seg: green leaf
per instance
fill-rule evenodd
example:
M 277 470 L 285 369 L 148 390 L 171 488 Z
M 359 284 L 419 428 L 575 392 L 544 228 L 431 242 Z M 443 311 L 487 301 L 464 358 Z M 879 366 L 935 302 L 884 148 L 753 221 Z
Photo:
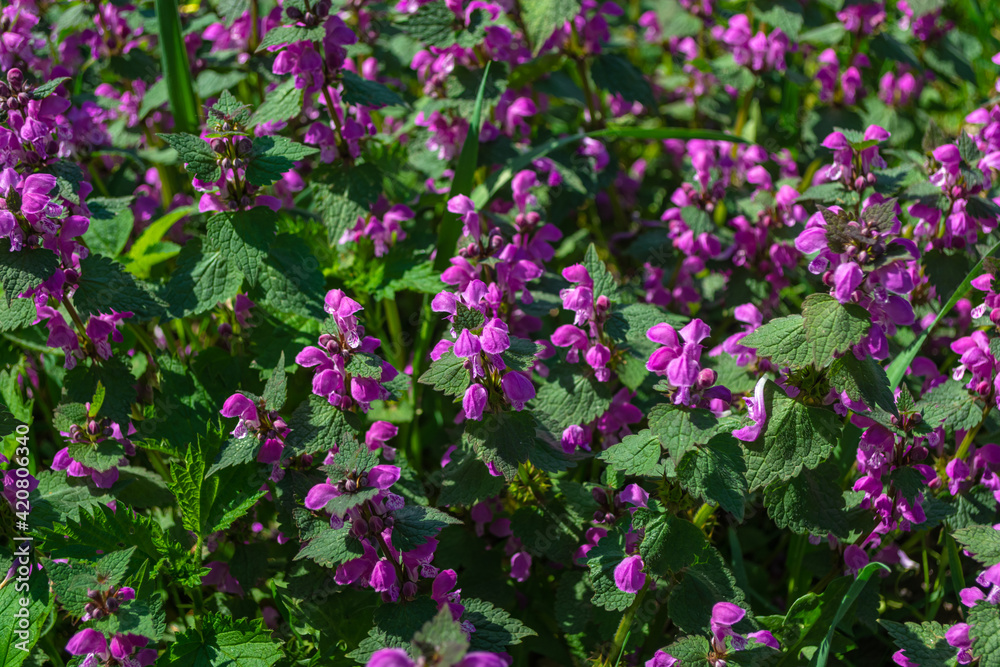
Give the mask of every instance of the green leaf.
M 438 500 L 440 504 L 449 506 L 470 505 L 493 496 L 500 492 L 504 485 L 503 477 L 493 477 L 488 470 L 475 456 L 470 454 L 460 459 L 456 458 L 444 468 L 441 492 Z
M 775 482 L 792 479 L 804 468 L 814 469 L 831 454 L 838 441 L 842 425 L 839 417 L 832 411 L 805 405 L 787 397 L 782 389 L 769 380 L 765 386 L 764 396 L 767 419 L 761 435 L 754 443 L 744 443 L 747 468 L 747 476 L 750 492 L 764 488 Z
M 252 284 L 256 283 L 261 267 L 266 261 L 271 245 L 274 241 L 277 215 L 267 207 L 257 207 L 247 211 L 225 212 L 216 214 L 209 218 L 207 224 L 207 237 L 210 249 L 219 251 L 226 260 L 230 262 L 245 275 Z
M 470 384 L 470 371 L 464 367 L 464 359 L 455 356 L 450 348 L 446 353 L 436 361 L 432 361 L 429 367 L 418 379 L 418 383 L 431 386 L 438 391 L 442 392 L 449 396 L 460 397 L 464 395 Z
M 471 447 L 485 464 L 493 463 L 498 471 L 509 481 L 516 476 L 519 464 L 527 461 L 535 448 L 535 419 L 528 411 L 513 412 L 485 413 L 481 421 L 467 420 L 463 441 Z
M 403 23 L 403 28 L 412 38 L 430 46 L 443 47 L 448 47 L 456 43 L 455 32 L 456 16 L 442 0 L 436 0 L 423 5 Z
M 461 151 L 448 197 L 449 200 L 459 195 L 468 195 L 472 189 L 474 173 L 478 162 L 479 140 L 484 103 L 484 96 L 492 63 L 488 61 L 483 72 L 471 118 L 468 132 Z M 462 225 L 458 215 L 446 210 L 439 226 L 437 242 L 437 253 L 433 267 L 439 273 L 448 267 L 450 258 L 454 257 L 457 244 L 461 235 Z M 407 23 L 408 26 L 424 11 L 441 13 L 441 9 L 449 14 L 454 22 L 454 14 L 440 0 L 422 6 Z
M 536 396 L 531 404 L 540 423 L 556 436 L 561 437 L 562 432 L 571 425 L 588 425 L 606 412 L 610 406 L 612 398 L 608 383 L 600 383 L 591 375 L 584 375 L 574 368 L 567 366 L 559 366 L 539 385 Z
M 283 121 L 296 117 L 301 113 L 303 90 L 295 86 L 295 77 L 289 77 L 274 89 L 268 92 L 263 102 L 252 115 L 249 124 L 251 128 L 268 122 Z
M 198 136 L 191 134 L 177 133 L 179 134 L 159 134 L 169 145 L 177 151 L 179 160 L 187 165 L 193 176 L 203 181 L 212 182 L 219 180 L 221 176 L 221 171 L 218 161 L 219 157 L 207 142 Z M 169 2 L 170 0 L 159 0 Z
M 368 637 L 362 641 L 358 648 L 347 656 L 365 665 L 372 654 L 379 649 L 393 647 L 409 647 L 413 636 L 422 628 L 425 623 L 433 618 L 437 612 L 437 604 L 428 597 L 419 597 L 401 604 L 382 605 L 374 611 L 374 625 L 369 632 Z
M 801 14 L 790 11 L 784 7 L 779 5 L 772 7 L 766 11 L 759 14 L 758 19 L 763 23 L 782 30 L 792 42 L 798 41 L 799 34 L 803 25 L 804 20 Z
M 323 567 L 334 568 L 350 560 L 361 557 L 364 552 L 362 545 L 351 533 L 351 526 L 347 525 L 339 529 L 330 528 L 328 520 L 320 520 L 321 525 L 315 534 L 301 536 L 304 541 L 308 540 L 296 555 L 294 560 L 309 559 Z
M 367 218 L 371 205 L 375 203 L 382 191 L 382 174 L 376 166 L 367 163 L 347 169 L 339 169 L 324 175 L 319 183 L 314 184 L 314 201 L 313 210 L 318 213 L 327 230 L 329 243 L 333 245 L 339 244 L 343 233 L 354 226 L 359 218 Z
M 806 469 L 787 483 L 779 481 L 771 484 L 765 490 L 764 501 L 768 514 L 779 528 L 792 530 L 797 533 L 824 536 L 831 533 L 840 538 L 846 538 L 850 532 L 850 524 L 842 491 L 837 481 L 839 472 L 831 463 L 824 463 L 813 470 Z
M 254 461 L 259 453 L 262 443 L 257 438 L 255 434 L 249 434 L 241 438 L 231 438 L 228 442 L 224 443 L 215 462 L 205 473 L 205 477 L 210 477 L 221 469 Z
M 159 32 L 157 41 L 160 47 L 161 64 L 169 94 L 170 107 L 175 126 L 180 132 L 197 133 L 199 128 L 198 105 L 195 97 L 191 68 L 188 61 L 186 45 L 183 38 L 176 0 L 155 0 L 155 9 Z
M 400 551 L 408 551 L 421 546 L 429 539 L 437 536 L 441 529 L 449 525 L 461 524 L 461 521 L 435 508 L 416 505 L 407 505 L 393 513 L 394 520 L 392 536 L 393 547 Z
M 645 509 L 640 509 L 632 516 L 635 526 L 644 528 L 644 536 L 639 547 L 639 552 L 643 559 L 645 571 L 662 577 L 681 572 L 699 562 L 706 563 L 709 558 L 709 545 L 703 533 L 692 523 L 666 513 L 655 512 Z
M 994 605 L 984 603 L 975 605 L 968 613 L 967 620 L 970 626 L 970 637 L 973 641 L 972 648 L 973 658 L 979 658 L 978 667 L 1000 667 L 1000 610 Z
M 147 558 L 155 563 L 169 553 L 162 528 L 150 518 L 135 513 L 129 507 L 117 512 L 102 504 L 97 504 L 90 507 L 80 506 L 79 520 L 71 518 L 57 524 L 53 530 L 54 538 L 46 538 L 46 547 L 50 549 L 52 558 L 75 558 L 96 559 L 97 552 L 126 549 L 133 545 Z
M 11 253 L 9 240 L 3 238 L 0 242 L 0 280 L 6 299 L 7 307 L 11 306 L 13 300 L 22 293 L 39 285 L 53 275 L 59 263 L 55 254 L 49 250 L 41 249 L 24 249 Z
M 348 70 L 343 70 L 342 75 L 342 83 L 344 88 L 343 99 L 346 103 L 376 108 L 386 106 L 405 105 L 404 100 L 396 93 L 383 84 L 365 79 Z
M 709 442 L 720 429 L 720 422 L 710 411 L 702 409 L 689 409 L 661 403 L 655 406 L 649 414 L 650 431 L 659 441 L 664 450 L 669 451 L 676 464 L 680 462 L 686 452 L 696 445 L 700 445 Z
M 54 599 L 49 593 L 49 582 L 47 576 L 33 567 L 32 572 L 26 582 L 22 583 L 18 580 L 11 581 L 0 590 L 0 667 L 18 667 L 28 658 L 46 626 L 46 622 L 53 608 Z M 27 621 L 27 627 L 19 625 L 23 619 Z M 27 630 L 26 634 L 19 634 L 19 630 L 23 632 Z M 22 602 L 26 600 L 27 604 L 22 606 Z
M 235 298 L 245 277 L 237 270 L 217 251 L 203 251 L 201 239 L 191 239 L 185 243 L 177 259 L 176 267 L 171 273 L 170 279 L 159 294 L 168 304 L 173 317 L 178 318 L 202 314 L 215 308 L 217 304 Z
M 930 326 L 926 327 L 919 337 L 904 349 L 889 365 L 886 370 L 892 390 L 898 387 L 902 379 L 913 360 L 919 353 L 924 343 L 933 330 L 955 305 L 970 290 L 972 280 L 979 276 L 982 272 L 986 258 L 994 256 L 1000 248 L 1000 240 L 986 250 L 982 257 L 969 272 L 961 283 L 941 309 Z
M 593 61 L 591 73 L 596 86 L 613 94 L 617 94 L 627 101 L 640 103 L 647 109 L 656 109 L 656 101 L 653 95 L 652 87 L 641 71 L 623 55 L 610 53 L 602 53 Z
M 83 237 L 89 248 L 93 251 L 113 258 L 118 256 L 126 244 L 133 229 L 134 217 L 129 206 L 133 198 L 128 197 L 116 198 L 102 198 L 94 197 L 88 199 L 87 203 L 91 213 L 90 224 Z
M 769 358 L 780 367 L 800 368 L 812 364 L 814 357 L 813 346 L 806 340 L 805 321 L 801 315 L 793 315 L 785 317 L 773 319 L 741 339 L 740 344 L 755 350 L 758 356 Z
M 182 218 L 198 211 L 197 207 L 192 205 L 175 208 L 149 224 L 131 246 L 127 254 L 131 261 L 126 265 L 126 269 L 140 277 L 147 277 L 152 263 L 170 258 L 154 250 L 173 226 Z
M 827 294 L 811 294 L 804 300 L 802 305 L 803 323 L 806 339 L 812 347 L 814 365 L 820 369 L 829 365 L 835 357 L 841 355 L 866 336 L 871 326 L 870 315 L 866 310 L 855 304 L 842 304 Z
M 461 620 L 470 622 L 477 629 L 471 635 L 470 651 L 486 651 L 496 653 L 504 653 L 508 646 L 519 644 L 527 637 L 538 634 L 506 611 L 496 607 L 485 600 L 470 598 L 461 600 L 465 610 Z
M 129 367 L 123 359 L 118 357 L 112 357 L 99 363 L 92 361 L 89 367 L 83 364 L 79 365 L 66 375 L 65 382 L 66 397 L 69 401 L 82 404 L 91 401 L 97 392 L 98 383 L 104 387 L 105 393 L 97 417 L 106 417 L 123 426 L 127 425 L 131 417 L 132 405 L 136 398 L 135 380 L 128 369 Z M 78 424 L 83 426 L 85 421 Z
M 356 440 L 362 426 L 356 415 L 345 412 L 331 405 L 323 398 L 310 393 L 307 400 L 298 405 L 288 422 L 290 432 L 285 441 L 285 450 L 289 456 L 295 456 L 323 452 Z
M 984 567 L 991 567 L 1000 561 L 1000 532 L 991 525 L 974 525 L 953 532 L 954 539 L 970 552 L 973 558 Z
M 862 400 L 871 408 L 877 407 L 897 417 L 899 416 L 892 391 L 889 386 L 888 378 L 883 368 L 870 355 L 861 361 L 851 352 L 833 361 L 830 366 L 829 379 L 831 386 L 838 391 L 846 392 L 851 399 L 857 401 Z
M 260 266 L 257 283 L 249 294 L 256 302 L 266 304 L 276 311 L 295 314 L 315 319 L 323 319 L 324 313 L 325 280 L 318 261 L 313 254 L 307 242 L 298 236 L 290 234 L 279 234 L 272 242 L 268 255 Z
M 606 296 L 613 303 L 617 301 L 619 297 L 619 292 L 614 277 L 608 270 L 605 264 L 599 258 L 595 246 L 591 243 L 588 247 L 583 261 L 583 265 L 587 270 L 593 283 L 593 293 L 595 300 L 602 295 Z
M 318 148 L 294 142 L 286 137 L 279 135 L 258 137 L 253 140 L 253 146 L 246 172 L 247 181 L 252 185 L 261 186 L 271 185 L 281 179 L 284 174 L 295 167 L 295 162 L 318 152 Z
M 260 619 L 238 619 L 212 612 L 205 612 L 202 617 L 201 628 L 189 630 L 179 635 L 157 662 L 157 665 L 176 667 L 269 667 L 279 661 L 284 655 L 280 645 L 271 639 L 271 632 Z
M 955 657 L 956 649 L 948 644 L 945 635 L 947 628 L 936 622 L 926 622 L 920 623 L 908 622 L 904 624 L 884 619 L 879 619 L 879 624 L 885 628 L 893 638 L 897 647 L 903 650 L 905 656 L 916 664 L 929 666 L 938 665 L 943 665 Z
M 949 379 L 925 394 L 917 403 L 916 408 L 922 411 L 923 422 L 932 428 L 943 426 L 949 434 L 959 430 L 967 431 L 979 424 L 983 417 L 984 402 L 980 396 L 973 394 L 959 381 Z
M 81 261 L 81 273 L 77 290 L 74 295 L 73 302 L 77 310 L 82 314 L 108 314 L 113 310 L 117 312 L 132 312 L 135 319 L 145 320 L 164 316 L 167 311 L 167 305 L 156 293 L 153 286 L 125 271 L 123 266 L 107 257 L 91 255 Z
M 636 434 L 627 435 L 622 441 L 610 447 L 603 452 L 598 457 L 612 467 L 628 475 L 643 476 L 663 476 L 663 467 L 660 462 L 661 450 L 659 439 L 652 434 L 649 429 L 645 429 Z
M 125 454 L 124 446 L 112 438 L 108 438 L 96 444 L 84 443 L 70 443 L 67 447 L 69 456 L 75 461 L 87 467 L 100 471 L 106 471 L 117 466 L 120 460 Z
M 36 310 L 33 299 L 28 298 L 15 298 L 9 303 L 5 297 L 6 293 L 0 290 L 0 333 L 12 331 L 25 327 L 31 326 L 36 317 Z
M 522 10 L 526 33 L 530 39 L 533 49 L 533 55 L 538 55 L 547 40 L 568 21 L 572 20 L 580 10 L 579 0 L 535 0 L 524 5 Z
M 668 610 L 671 620 L 685 633 L 698 633 L 708 630 L 712 608 L 716 602 L 725 601 L 744 606 L 744 595 L 726 566 L 722 556 L 713 547 L 708 546 L 704 552 L 705 558 L 687 568 L 681 581 L 671 592 L 668 602 Z
M 717 503 L 726 511 L 734 515 L 738 521 L 743 521 L 747 492 L 746 467 L 741 450 L 732 437 L 726 433 L 713 437 L 706 445 L 688 450 L 676 465 L 676 475 L 682 487 L 695 496 L 703 500 Z
M 825 667 L 828 660 L 835 631 L 840 622 L 860 595 L 866 584 L 873 574 L 879 570 L 890 571 L 890 567 L 878 562 L 871 562 L 862 569 L 844 597 L 830 625 L 826 635 L 810 662 L 811 667 Z
M 592 603 L 610 611 L 623 611 L 631 604 L 636 595 L 619 590 L 614 580 L 614 570 L 626 557 L 624 546 L 624 537 L 619 531 L 614 531 L 602 538 L 587 554 L 587 564 L 590 569 L 591 580 L 594 591 Z

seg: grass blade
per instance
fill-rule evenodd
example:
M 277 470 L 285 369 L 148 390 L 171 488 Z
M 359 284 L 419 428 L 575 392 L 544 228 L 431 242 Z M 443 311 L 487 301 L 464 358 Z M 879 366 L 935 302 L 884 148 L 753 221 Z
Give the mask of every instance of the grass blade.
M 478 90 L 467 136 L 461 151 L 449 195 L 449 199 L 459 195 L 467 195 L 471 192 L 474 174 L 478 160 L 479 140 L 485 89 L 488 79 L 491 62 L 488 62 L 484 68 L 481 82 Z M 449 266 L 449 260 L 454 256 L 457 244 L 461 234 L 461 226 L 459 218 L 456 214 L 446 211 L 439 228 L 436 257 L 434 267 L 436 271 L 441 271 Z
M 177 131 L 198 134 L 200 126 L 198 110 L 189 63 L 181 29 L 177 0 L 155 0 L 156 15 L 160 33 L 160 44 L 162 68 L 168 91 L 169 104 Z
M 833 638 L 836 628 L 860 594 L 865 585 L 874 573 L 880 569 L 890 571 L 890 567 L 878 562 L 871 562 L 862 569 L 848 590 L 830 625 L 828 632 L 814 655 L 813 660 L 809 663 L 813 667 L 826 667 L 830 652 Z
M 914 341 L 903 350 L 889 365 L 886 369 L 891 388 L 895 390 L 901 382 L 908 368 L 933 330 L 963 296 L 967 293 L 971 286 L 971 282 L 982 273 L 982 267 L 986 258 L 994 255 L 1000 248 L 1000 242 L 996 242 L 986 253 L 983 257 L 970 271 L 940 311 L 931 325 Z

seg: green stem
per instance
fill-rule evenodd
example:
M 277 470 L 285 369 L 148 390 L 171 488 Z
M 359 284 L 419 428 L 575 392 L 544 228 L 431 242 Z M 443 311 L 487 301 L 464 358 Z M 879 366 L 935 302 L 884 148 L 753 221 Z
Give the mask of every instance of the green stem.
M 386 316 L 386 322 L 391 338 L 391 352 L 394 359 L 397 370 L 402 371 L 406 364 L 405 347 L 403 341 L 403 336 L 401 322 L 398 307 L 396 301 L 391 299 L 383 299 Z
M 713 515 L 715 510 L 713 506 L 705 502 L 699 509 L 692 521 L 699 529 L 703 529 Z
M 648 590 L 650 579 L 648 576 L 646 582 L 624 614 L 620 622 L 614 637 L 612 648 L 603 664 L 606 667 L 615 667 L 618 663 L 626 641 L 631 631 L 632 623 Z

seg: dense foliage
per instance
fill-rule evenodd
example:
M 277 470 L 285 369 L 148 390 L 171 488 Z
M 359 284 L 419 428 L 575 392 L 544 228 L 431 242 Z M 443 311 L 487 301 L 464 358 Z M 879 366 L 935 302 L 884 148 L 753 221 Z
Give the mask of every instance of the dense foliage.
M 975 0 L 852 1 L 586 0 L 199 0 L 4 0 L 0 14 L 0 453 L 0 665 L 161 667 L 623 665 L 1000 665 L 1000 195 L 1000 84 L 997 4 Z

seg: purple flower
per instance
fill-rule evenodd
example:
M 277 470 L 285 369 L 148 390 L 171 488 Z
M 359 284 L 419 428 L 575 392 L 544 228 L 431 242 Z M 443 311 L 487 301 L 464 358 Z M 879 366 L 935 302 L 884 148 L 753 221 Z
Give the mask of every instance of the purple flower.
M 645 663 L 645 667 L 672 667 L 678 663 L 678 659 L 675 658 L 661 649 L 662 650 L 657 650 L 653 657 Z
M 239 422 L 231 434 L 237 438 L 242 438 L 257 431 L 261 427 L 256 404 L 251 399 L 240 393 L 235 393 L 226 400 L 220 412 L 223 416 L 228 418 L 239 417 Z
M 535 397 L 535 389 L 530 379 L 523 373 L 515 371 L 510 371 L 505 374 L 501 381 L 501 387 L 504 393 L 514 410 L 519 411 L 524 408 L 525 403 Z
M 644 563 L 640 555 L 633 555 L 627 557 L 616 566 L 614 573 L 614 578 L 616 586 L 624 592 L 633 594 L 642 589 L 646 582 L 646 576 L 642 571 Z
M 958 664 L 968 664 L 973 661 L 973 656 L 971 652 L 972 645 L 972 641 L 969 634 L 970 626 L 965 623 L 958 623 L 946 631 L 946 640 L 950 646 L 958 649 L 957 660 Z
M 472 383 L 468 388 L 463 398 L 463 410 L 467 419 L 477 421 L 481 420 L 484 411 L 488 401 L 488 391 L 480 384 L 476 383 Z
M 758 380 L 754 390 L 754 396 L 744 398 L 748 411 L 748 415 L 753 422 L 752 424 L 737 429 L 732 432 L 733 437 L 745 442 L 753 442 L 758 438 L 767 418 L 764 391 L 767 379 L 762 377 Z

